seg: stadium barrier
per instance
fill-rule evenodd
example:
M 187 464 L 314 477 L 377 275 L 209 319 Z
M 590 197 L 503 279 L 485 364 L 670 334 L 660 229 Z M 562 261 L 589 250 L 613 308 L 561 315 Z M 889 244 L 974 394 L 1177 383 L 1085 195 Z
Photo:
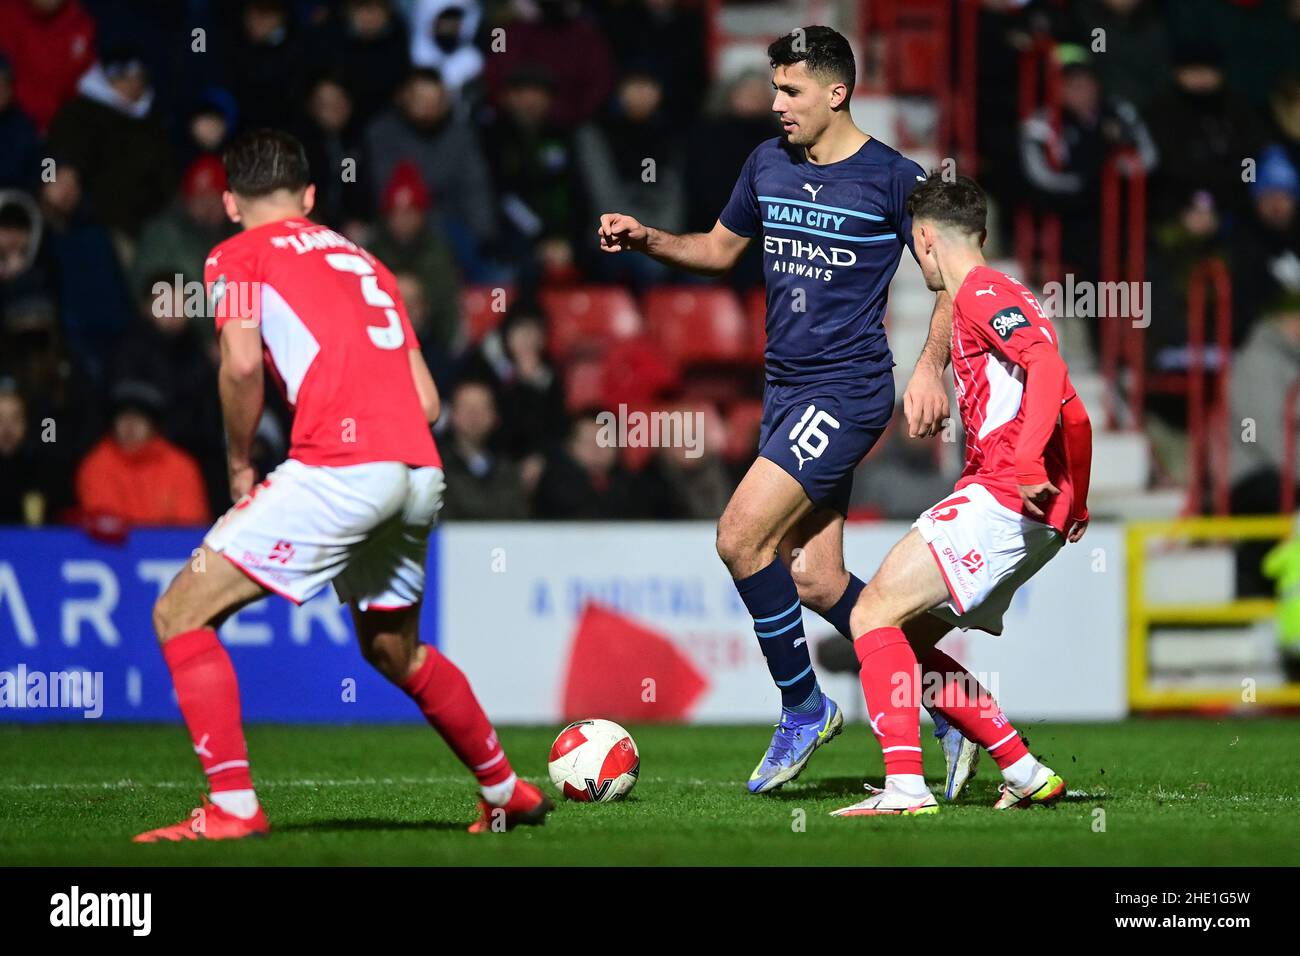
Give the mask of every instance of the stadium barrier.
M 423 632 L 466 670 L 488 711 L 500 722 L 555 724 L 572 715 L 597 715 L 632 721 L 767 722 L 780 706 L 746 613 L 714 549 L 714 527 L 707 523 L 598 525 L 527 523 L 452 526 L 438 530 L 431 548 L 429 593 L 423 613 Z M 167 669 L 151 635 L 151 604 L 200 539 L 196 529 L 137 531 L 121 547 L 98 543 L 74 529 L 26 530 L 0 530 L 0 721 L 80 720 L 90 710 L 106 721 L 177 721 Z M 1008 713 L 1018 719 L 1114 719 L 1126 714 L 1123 625 L 1124 575 L 1121 529 L 1098 523 L 1080 546 L 1069 546 L 1018 594 L 1007 616 L 1005 637 L 956 632 L 943 645 L 999 695 Z M 355 647 L 346 613 L 328 589 L 299 608 L 277 598 L 246 607 L 221 630 L 240 677 L 244 714 L 249 721 L 345 723 L 419 720 L 408 701 L 364 665 Z M 869 576 L 907 525 L 849 525 L 845 539 L 848 566 Z M 71 674 L 97 674 L 103 687 L 96 708 L 34 698 L 33 681 Z M 824 684 L 856 716 L 863 710 L 855 673 L 826 674 Z M 818 616 L 804 614 L 810 644 L 843 641 Z
M 1235 685 L 1224 670 L 1217 679 L 1205 666 L 1198 675 L 1190 665 L 1187 674 L 1156 682 L 1152 666 L 1152 634 L 1162 628 L 1200 629 L 1204 639 L 1212 638 L 1215 629 L 1243 629 L 1276 618 L 1279 602 L 1268 598 L 1240 598 L 1224 601 L 1191 599 L 1174 603 L 1149 598 L 1147 574 L 1153 551 L 1178 546 L 1259 540 L 1280 540 L 1291 536 L 1294 524 L 1290 516 L 1203 517 L 1136 522 L 1127 525 L 1129 700 L 1134 710 L 1181 710 L 1300 705 L 1300 685 L 1279 680 L 1271 684 L 1258 678 L 1262 670 L 1256 665 L 1246 667 Z M 1242 632 L 1235 640 L 1249 640 L 1250 635 Z

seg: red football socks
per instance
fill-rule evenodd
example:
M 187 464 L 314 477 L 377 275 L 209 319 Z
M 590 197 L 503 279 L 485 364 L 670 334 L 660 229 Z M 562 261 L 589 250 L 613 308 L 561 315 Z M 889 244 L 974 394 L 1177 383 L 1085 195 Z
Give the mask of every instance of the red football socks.
M 203 628 L 180 634 L 162 645 L 163 654 L 171 674 L 178 702 L 212 792 L 252 789 L 247 749 L 241 721 L 238 683 L 229 656 L 213 628 Z
M 417 704 L 427 720 L 444 739 L 456 755 L 474 774 L 482 787 L 498 786 L 510 779 L 513 771 L 490 722 L 476 698 L 464 673 L 432 646 L 425 644 L 426 659 L 417 671 L 401 683 L 401 687 Z
M 991 694 L 961 665 L 936 647 L 931 649 L 922 660 L 927 688 L 935 685 L 937 699 L 930 704 L 966 737 L 986 749 L 1002 770 L 1029 754 L 1017 730 L 1012 726 Z
M 860 678 L 867 705 L 868 717 L 873 731 L 881 744 L 887 776 L 922 774 L 922 757 L 919 722 L 920 700 L 920 668 L 915 655 L 902 630 L 895 627 L 882 627 L 869 631 L 855 640 L 854 647 L 860 663 Z

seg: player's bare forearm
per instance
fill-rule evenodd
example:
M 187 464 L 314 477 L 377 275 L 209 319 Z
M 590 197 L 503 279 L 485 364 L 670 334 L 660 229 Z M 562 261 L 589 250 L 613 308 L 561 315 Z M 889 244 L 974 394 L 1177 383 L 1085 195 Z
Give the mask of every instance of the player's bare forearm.
M 718 221 L 709 233 L 677 234 L 641 224 L 635 218 L 619 213 L 602 214 L 598 233 L 601 249 L 608 253 L 632 251 L 641 252 L 667 265 L 704 275 L 718 275 L 731 269 L 751 240 L 733 233 Z
M 930 321 L 927 339 L 916 365 L 917 370 L 925 370 L 940 378 L 950 362 L 952 324 L 953 320 L 951 296 L 945 291 L 938 291 L 936 297 Z
M 928 437 L 936 434 L 949 414 L 948 393 L 943 383 L 943 373 L 949 361 L 952 320 L 952 302 L 946 291 L 937 292 L 926 343 L 918 360 L 903 397 L 904 412 L 910 437 Z

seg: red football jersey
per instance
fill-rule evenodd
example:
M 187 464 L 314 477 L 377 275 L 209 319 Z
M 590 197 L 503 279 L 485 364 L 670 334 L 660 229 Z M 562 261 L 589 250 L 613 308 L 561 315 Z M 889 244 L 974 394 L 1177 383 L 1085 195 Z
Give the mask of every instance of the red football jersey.
M 1016 475 L 1016 451 L 1024 419 L 1024 394 L 1026 373 L 1022 352 L 1030 343 L 1045 339 L 1055 349 L 1059 348 L 1056 332 L 1034 295 L 1014 278 L 984 265 L 971 270 L 959 289 L 953 307 L 951 358 L 960 413 L 966 436 L 966 464 L 956 489 L 979 482 L 1005 507 L 1033 518 L 1023 507 Z M 1060 491 L 1043 510 L 1048 523 L 1065 534 L 1073 502 L 1073 487 L 1068 468 L 1062 428 L 1058 420 L 1042 455 L 1049 480 Z M 1067 377 L 1063 402 L 1075 397 Z
M 410 368 L 409 349 L 419 347 L 391 272 L 369 253 L 335 231 L 304 219 L 287 219 L 241 232 L 212 249 L 205 266 L 205 281 L 219 331 L 228 320 L 258 322 L 266 359 L 294 414 L 289 457 L 310 465 L 340 466 L 379 461 L 399 461 L 413 466 L 440 465 L 440 458 L 426 420 Z

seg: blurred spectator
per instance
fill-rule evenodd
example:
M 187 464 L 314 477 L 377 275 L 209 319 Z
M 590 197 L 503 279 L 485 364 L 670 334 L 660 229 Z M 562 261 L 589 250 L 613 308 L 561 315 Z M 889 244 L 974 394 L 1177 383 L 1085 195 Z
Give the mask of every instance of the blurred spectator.
M 1159 4 L 1150 0 L 1076 0 L 1071 9 L 1074 16 L 1072 33 L 1082 45 L 1089 46 L 1096 30 L 1104 31 L 1105 52 L 1094 59 L 1094 67 L 1107 97 L 1131 103 L 1141 111 L 1164 85 L 1170 73 L 1169 31 Z
M 60 108 L 75 96 L 78 81 L 95 59 L 95 23 L 77 0 L 0 0 L 0 50 L 12 63 L 14 75 L 14 96 L 19 106 L 37 125 L 42 132 L 47 128 Z
M 426 298 L 421 277 L 416 272 L 396 271 L 394 275 L 401 298 L 418 340 L 420 351 L 440 393 L 446 393 L 454 378 L 453 356 L 438 340 L 431 328 L 445 327 L 449 323 L 457 326 L 459 333 L 459 301 L 442 299 L 432 304 Z
M 200 472 L 193 458 L 157 433 L 164 398 L 158 390 L 145 382 L 123 381 L 112 390 L 112 420 L 109 433 L 90 451 L 77 470 L 76 488 L 79 507 L 84 517 L 93 518 L 107 515 L 133 525 L 199 524 L 207 522 L 210 516 Z
M 486 79 L 489 96 L 493 105 L 500 106 L 507 81 L 523 67 L 535 68 L 551 78 L 555 86 L 551 119 L 562 127 L 573 128 L 593 117 L 609 95 L 614 83 L 614 66 L 607 37 L 584 12 L 580 0 L 535 0 L 518 6 L 518 17 L 505 26 L 508 39 L 505 49 L 488 57 Z
M 128 46 L 105 51 L 100 60 L 79 80 L 77 95 L 58 112 L 50 128 L 48 146 L 60 167 L 70 163 L 81 173 L 84 190 L 98 220 L 110 229 L 134 239 L 146 219 L 165 205 L 174 181 L 171 146 L 153 106 L 154 93 L 142 59 Z
M 235 130 L 239 114 L 233 95 L 223 88 L 210 86 L 203 90 L 199 97 L 189 108 L 185 120 L 185 136 L 178 156 L 181 168 L 188 168 L 197 158 L 207 155 L 219 157 Z
M 436 71 L 420 68 L 413 71 L 400 90 L 397 106 L 381 115 L 365 133 L 372 174 L 371 185 L 375 199 L 381 201 L 400 162 L 412 163 L 432 192 L 436 208 L 435 227 L 451 237 L 463 262 L 476 261 L 479 246 L 494 238 L 496 228 L 492 186 L 475 131 L 464 119 L 454 114 L 449 91 Z
M 683 440 L 657 449 L 639 478 L 646 498 L 648 517 L 661 520 L 715 520 L 720 517 L 735 489 L 722 457 L 726 444 L 724 424 L 716 408 L 683 403 L 659 410 L 669 415 L 679 415 L 683 424 L 679 433 Z
M 768 71 L 752 70 L 740 73 L 720 89 L 720 101 L 691 131 L 687 153 L 690 160 L 690 173 L 687 183 L 687 227 L 693 231 L 707 231 L 712 228 L 729 198 L 739 172 L 749 155 L 762 141 L 781 134 L 772 112 L 773 94 Z
M 364 142 L 355 121 L 352 97 L 342 83 L 331 75 L 319 77 L 312 86 L 307 101 L 306 116 L 297 129 L 297 135 L 304 145 L 316 190 L 313 218 L 351 236 L 362 233 L 362 224 L 370 219 L 373 211 L 368 184 L 361 178 L 368 165 Z
M 663 91 L 657 79 L 650 74 L 638 72 L 626 75 L 620 80 L 613 114 L 578 130 L 576 141 L 580 168 L 594 218 L 601 212 L 626 213 L 646 224 L 671 232 L 683 232 L 685 220 L 685 182 L 682 143 L 663 111 Z M 593 251 L 594 267 L 606 281 L 626 280 L 638 285 L 661 280 L 669 272 L 666 266 L 647 256 L 603 256 Z
M 1150 303 L 1151 325 L 1146 331 L 1145 353 L 1150 366 L 1161 372 L 1185 372 L 1192 363 L 1188 348 L 1187 285 L 1193 270 L 1204 260 L 1222 254 L 1224 232 L 1223 213 L 1210 191 L 1198 190 L 1189 195 L 1173 219 L 1155 226 L 1147 275 L 1153 289 L 1164 290 L 1162 295 L 1153 295 Z M 1163 404 L 1162 412 L 1172 423 L 1181 425 L 1186 411 L 1186 401 L 1180 397 Z M 1207 329 L 1207 353 L 1204 359 L 1207 368 L 1216 368 L 1218 361 L 1212 326 Z
M 689 163 L 689 175 L 686 180 L 686 228 L 690 231 L 706 232 L 711 230 L 731 194 L 739 171 L 758 143 L 781 134 L 771 109 L 773 98 L 769 73 L 765 70 L 750 70 L 739 74 L 721 88 L 721 101 L 690 131 L 685 152 Z M 751 243 L 725 279 L 734 287 L 741 290 L 759 286 L 763 280 L 762 243 Z
M 1234 231 L 1231 244 L 1234 303 L 1234 325 L 1241 339 L 1264 307 L 1284 293 L 1300 293 L 1300 223 L 1297 216 L 1297 201 L 1300 197 L 1300 177 L 1281 146 L 1269 146 L 1259 157 L 1255 181 L 1250 187 L 1252 202 L 1247 213 Z
M 356 116 L 363 124 L 390 106 L 396 92 L 410 68 L 405 22 L 394 12 L 392 0 L 344 0 L 340 8 L 318 28 L 312 38 L 312 63 L 328 64 L 347 93 Z
M 1220 212 L 1230 215 L 1240 208 L 1244 199 L 1241 175 L 1242 157 L 1257 155 L 1262 130 L 1252 108 L 1225 85 L 1221 50 L 1211 42 L 1186 42 L 1175 50 L 1174 85 L 1153 100 L 1148 111 L 1150 128 L 1161 161 L 1150 191 L 1152 215 L 1157 221 L 1176 216 L 1186 197 L 1201 189 L 1209 192 Z
M 45 223 L 44 242 L 54 275 L 61 323 L 68 345 L 76 351 L 96 381 L 100 381 L 103 364 L 132 315 L 131 299 L 111 238 L 106 230 L 91 218 L 82 197 L 80 172 L 76 167 L 60 162 L 54 179 L 42 185 L 41 208 Z
M 546 357 L 546 324 L 541 312 L 530 303 L 516 303 L 499 327 L 489 332 L 465 360 L 461 377 L 489 383 L 493 389 L 502 418 L 500 441 L 506 453 L 519 460 L 534 458 L 564 439 L 568 431 L 563 384 L 559 374 Z
M 243 125 L 250 127 L 268 126 L 286 128 L 292 123 L 303 96 L 306 61 L 299 36 L 292 19 L 288 0 L 243 0 L 238 22 L 233 28 L 229 40 L 223 44 L 225 82 L 238 101 Z
M 705 14 L 700 5 L 689 5 L 676 0 L 607 0 L 598 15 L 611 44 L 614 58 L 624 69 L 633 64 L 656 77 L 663 88 L 666 112 L 683 126 L 694 119 L 700 109 L 708 83 L 708 57 L 706 47 Z
M 447 487 L 442 515 L 443 520 L 519 520 L 527 517 L 526 499 L 518 465 L 507 457 L 496 454 L 490 447 L 490 441 L 499 423 L 492 390 L 489 384 L 469 380 L 460 382 L 452 392 L 449 411 L 450 431 L 439 443 Z
M 0 53 L 0 189 L 12 187 L 33 190 L 39 182 L 40 163 L 39 136 L 35 124 L 15 102 L 11 62 Z
M 459 93 L 463 88 L 479 79 L 484 69 L 484 56 L 474 43 L 482 14 L 478 0 L 417 0 L 411 16 L 412 32 L 410 46 L 410 59 L 417 66 L 436 69 L 444 79 L 450 89 Z
M 856 470 L 849 509 L 871 511 L 878 518 L 913 520 L 924 511 L 951 494 L 957 475 L 943 470 L 936 459 L 943 448 L 931 438 L 910 438 L 901 415 L 896 415 L 893 423 L 886 431 L 878 447 Z
M 368 249 L 391 270 L 416 274 L 421 282 L 425 312 L 421 341 L 431 343 L 444 355 L 451 356 L 460 346 L 460 283 L 451 249 L 431 227 L 429 217 L 431 198 L 429 190 L 415 164 L 405 160 L 396 165 L 382 196 L 382 221 Z
M 205 319 L 186 315 L 187 288 L 176 284 L 172 272 L 159 272 L 141 282 L 137 316 L 125 334 L 113 358 L 111 380 L 144 382 L 158 391 L 162 402 L 155 421 L 163 436 L 195 458 L 204 476 L 212 510 L 219 513 L 227 508 L 226 462 L 222 415 L 217 384 L 215 345 L 201 323 Z
M 1020 133 L 1022 170 L 1039 206 L 1062 217 L 1062 264 L 1065 272 L 1073 272 L 1081 279 L 1097 279 L 1099 267 L 1100 224 L 1097 203 L 1103 169 L 1110 151 L 1117 148 L 1133 147 L 1144 170 L 1154 168 L 1157 158 L 1153 141 L 1133 104 L 1104 96 L 1092 63 L 1082 48 L 1064 45 L 1057 47 L 1057 55 L 1062 61 L 1060 89 L 1060 126 L 1059 135 L 1046 108 L 1023 120 Z
M 549 120 L 553 98 L 552 83 L 539 72 L 524 70 L 508 78 L 500 107 L 485 133 L 486 149 L 500 196 L 502 212 L 508 226 L 503 232 L 514 241 L 508 253 L 519 269 L 518 283 L 534 287 L 546 275 L 566 274 L 574 265 L 573 243 L 578 226 L 578 182 L 572 136 Z
M 0 378 L 0 525 L 38 525 L 46 523 L 60 504 L 58 463 L 43 451 L 46 446 L 30 433 L 26 403 L 13 380 Z
M 1270 98 L 1271 140 L 1282 145 L 1286 150 L 1291 164 L 1300 170 L 1300 76 L 1289 75 L 1277 84 Z
M 205 259 L 214 246 L 231 234 L 233 228 L 226 217 L 222 197 L 226 184 L 224 165 L 216 156 L 202 156 L 194 161 L 182 177 L 180 193 L 172 207 L 154 217 L 145 224 L 133 263 L 131 287 L 135 293 L 152 286 L 158 274 L 166 274 L 169 284 L 177 273 L 187 282 L 202 283 Z
M 7 303 L 0 318 L 0 374 L 12 380 L 17 391 L 25 397 L 34 440 L 40 440 L 42 456 L 50 460 L 55 482 L 47 503 L 47 515 L 56 517 L 71 501 L 71 476 L 76 462 L 102 431 L 99 393 L 77 356 L 65 352 L 61 345 L 54 305 L 49 298 L 36 295 Z
M 1256 325 L 1235 360 L 1231 384 L 1231 452 L 1230 456 L 1231 506 L 1233 514 L 1275 514 L 1280 506 L 1285 451 L 1286 409 L 1291 387 L 1300 380 L 1300 295 L 1289 294 L 1278 299 Z M 1259 568 L 1268 545 L 1253 542 L 1238 549 L 1239 596 L 1267 594 L 1271 591 Z M 1300 444 L 1291 471 L 1292 481 L 1300 476 Z M 1246 422 L 1253 426 L 1246 434 Z
M 547 457 L 534 497 L 534 516 L 544 520 L 583 520 L 595 521 L 645 517 L 645 500 L 635 481 L 619 464 L 619 450 L 605 433 L 606 429 L 594 413 L 580 415 L 573 421 L 567 442 L 553 450 Z
M 39 258 L 44 220 L 36 203 L 27 193 L 15 190 L 0 190 L 0 313 L 8 303 L 35 295 L 48 297 L 52 292 L 51 280 Z

